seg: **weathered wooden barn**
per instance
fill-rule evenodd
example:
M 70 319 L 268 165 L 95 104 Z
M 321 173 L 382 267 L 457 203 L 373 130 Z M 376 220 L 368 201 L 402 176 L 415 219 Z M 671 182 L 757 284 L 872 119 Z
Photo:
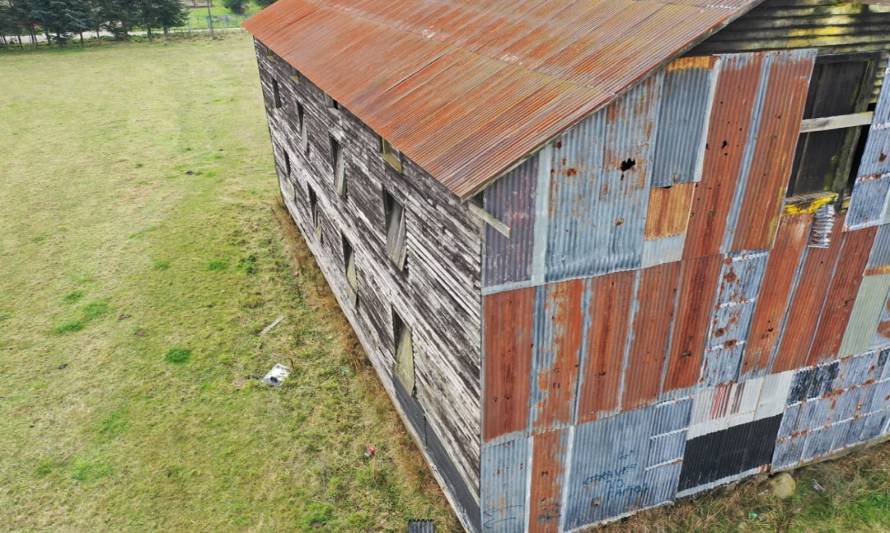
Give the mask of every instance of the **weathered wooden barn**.
M 890 91 L 885 84 L 890 37 L 890 6 L 880 1 L 850 3 L 821 0 L 479 0 L 280 0 L 245 24 L 253 35 L 282 196 L 377 372 L 464 526 L 471 531 L 568 531 L 666 503 L 752 474 L 788 469 L 887 434 L 890 417 Z

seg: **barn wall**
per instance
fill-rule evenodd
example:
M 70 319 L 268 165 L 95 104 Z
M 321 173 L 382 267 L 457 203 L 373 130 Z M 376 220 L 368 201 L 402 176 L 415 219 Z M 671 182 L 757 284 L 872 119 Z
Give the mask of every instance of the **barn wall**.
M 327 107 L 321 90 L 283 61 L 256 42 L 257 59 L 282 195 L 287 207 L 385 387 L 412 430 L 464 524 L 471 529 L 478 525 L 478 493 L 480 454 L 480 349 L 481 314 L 480 289 L 481 225 L 455 197 L 406 158 L 401 173 L 392 169 L 380 156 L 377 135 L 346 110 Z M 407 209 L 407 272 L 397 270 L 385 252 L 384 189 L 394 196 Z M 414 394 L 394 375 L 395 357 L 391 309 L 395 309 L 413 333 L 416 390 Z M 341 241 L 341 232 L 353 245 L 358 273 L 358 306 L 350 300 Z M 339 138 L 344 156 L 347 195 L 345 199 L 336 194 L 329 135 Z M 318 197 L 320 230 L 317 234 L 311 220 L 308 187 L 313 189 Z M 300 133 L 296 102 L 304 106 L 306 133 Z M 274 107 L 272 80 L 278 81 L 282 107 Z M 289 158 L 291 170 L 288 176 L 284 152 Z
M 790 468 L 887 433 L 890 416 L 890 266 L 888 213 L 890 154 L 890 89 L 882 92 L 849 208 L 827 224 L 831 240 L 827 248 L 808 246 L 816 214 L 783 208 L 783 201 L 817 50 L 805 49 L 680 59 L 562 135 L 484 192 L 484 207 L 512 228 L 511 238 L 486 228 L 483 257 L 482 528 L 491 531 L 567 531 L 660 504 L 759 472 Z
M 688 55 L 697 55 L 781 49 L 816 48 L 819 54 L 843 54 L 863 52 L 878 52 L 881 57 L 873 96 L 876 100 L 884 79 L 883 73 L 890 56 L 890 6 L 873 4 L 845 2 L 835 2 L 831 0 L 767 0 L 694 48 Z

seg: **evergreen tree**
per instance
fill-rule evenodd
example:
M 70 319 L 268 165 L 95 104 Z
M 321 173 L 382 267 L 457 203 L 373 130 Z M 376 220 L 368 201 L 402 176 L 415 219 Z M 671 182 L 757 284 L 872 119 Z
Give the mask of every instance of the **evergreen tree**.
M 138 3 L 132 0 L 98 0 L 98 15 L 101 22 L 101 26 L 108 31 L 118 40 L 125 40 L 129 38 L 129 33 L 134 25 L 138 25 L 140 16 Z
M 245 0 L 223 0 L 223 5 L 233 13 L 238 14 L 243 14 L 245 10 Z
M 31 18 L 40 25 L 48 36 L 53 35 L 56 41 L 63 45 L 70 38 L 71 34 L 80 33 L 89 28 L 89 13 L 85 0 L 30 0 L 31 10 Z
M 257 4 L 262 7 L 266 7 L 274 3 L 277 0 L 256 0 Z

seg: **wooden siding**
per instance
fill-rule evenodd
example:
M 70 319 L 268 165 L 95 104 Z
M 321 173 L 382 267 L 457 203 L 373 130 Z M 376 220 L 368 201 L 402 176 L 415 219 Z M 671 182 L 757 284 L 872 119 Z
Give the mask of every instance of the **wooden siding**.
M 401 174 L 382 161 L 377 135 L 346 110 L 326 107 L 324 94 L 304 77 L 293 78 L 297 73 L 257 41 L 257 57 L 268 119 L 283 196 L 288 208 L 388 392 L 404 414 L 412 408 L 405 404 L 415 402 L 419 411 L 413 416 L 426 426 L 412 428 L 439 475 L 447 492 L 461 492 L 452 488 L 463 483 L 476 501 L 478 497 L 481 443 L 480 369 L 481 361 L 481 223 L 473 217 L 465 205 L 406 158 Z M 396 309 L 413 334 L 416 389 L 408 399 L 398 397 L 394 388 L 394 347 L 391 309 Z M 407 219 L 407 271 L 399 271 L 387 256 L 384 220 L 384 190 L 404 206 Z M 350 302 L 341 249 L 341 232 L 353 245 L 358 276 L 358 309 Z M 338 139 L 343 153 L 347 198 L 336 195 L 329 135 Z M 320 226 L 317 236 L 311 220 L 307 186 L 317 194 Z M 467 528 L 478 522 L 478 509 L 464 509 L 462 518 Z M 277 79 L 282 106 L 275 108 L 272 96 L 272 80 Z M 299 131 L 296 103 L 303 105 L 306 133 Z M 287 177 L 282 151 L 288 152 L 292 173 Z M 460 480 L 448 479 L 449 468 L 459 473 Z M 465 495 L 449 494 L 453 501 L 460 501 Z

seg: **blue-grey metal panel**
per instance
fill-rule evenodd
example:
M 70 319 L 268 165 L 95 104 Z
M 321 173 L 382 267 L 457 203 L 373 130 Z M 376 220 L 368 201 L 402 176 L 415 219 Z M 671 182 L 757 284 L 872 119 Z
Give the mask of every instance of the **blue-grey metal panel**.
M 653 161 L 652 185 L 661 187 L 700 180 L 700 160 L 703 155 L 704 141 L 708 125 L 707 121 L 712 102 L 713 88 L 717 70 L 711 58 L 685 58 L 668 66 L 665 73 L 663 95 L 659 112 L 659 127 Z
M 762 251 L 747 251 L 731 255 L 724 264 L 721 273 L 718 297 L 718 304 L 737 303 L 743 303 L 755 299 L 759 293 L 769 253 Z
M 867 269 L 878 269 L 884 267 L 890 266 L 890 224 L 885 224 L 878 227 L 873 244 L 871 253 L 867 265 Z
M 528 280 L 531 274 L 535 219 L 535 202 L 538 162 L 538 156 L 533 156 L 495 182 L 484 191 L 483 204 L 486 210 L 496 218 L 511 228 L 510 237 L 505 236 L 486 223 L 485 227 L 485 248 L 483 282 L 486 287 Z
M 840 356 L 862 353 L 870 349 L 877 329 L 879 320 L 890 289 L 890 274 L 881 274 L 883 275 L 864 276 L 861 282 L 842 341 L 839 352 Z
M 868 136 L 858 172 L 858 178 L 875 175 L 890 173 L 890 134 L 890 88 L 890 84 L 884 84 L 876 106 L 875 112 Z
M 640 267 L 651 170 L 651 141 L 656 129 L 656 110 L 660 95 L 662 75 L 657 75 L 641 83 L 606 108 L 581 122 L 553 143 L 553 176 L 551 187 L 549 228 L 545 263 L 547 281 L 601 274 Z
M 481 461 L 482 476 L 481 481 L 481 497 L 482 527 L 483 531 L 510 533 L 523 531 L 526 517 L 526 497 L 529 469 L 529 439 L 523 433 L 513 433 L 498 438 L 483 445 Z
M 800 462 L 806 440 L 806 435 L 804 435 L 789 437 L 780 437 L 777 441 L 773 456 L 772 465 L 772 469 L 782 469 L 791 467 Z
M 890 173 L 882 176 L 871 176 L 859 178 L 855 182 L 845 223 L 846 228 L 856 229 L 878 225 L 882 223 L 887 202 L 887 196 L 890 189 Z
M 644 482 L 647 488 L 642 501 L 642 507 L 648 507 L 671 501 L 676 494 L 682 465 L 681 460 L 676 462 L 665 464 L 652 468 L 646 469 L 644 476 Z
M 708 349 L 704 352 L 701 380 L 702 384 L 706 386 L 713 386 L 719 384 L 738 380 L 744 348 L 744 344 L 735 344 L 728 347 L 719 347 Z M 748 311 L 746 321 L 750 321 L 750 313 Z
M 839 365 L 838 375 L 835 382 L 835 388 L 846 389 L 864 384 L 869 377 L 869 371 L 876 361 L 876 352 L 868 352 L 864 354 L 847 357 L 840 360 Z
M 690 423 L 693 401 L 689 397 L 671 401 L 660 403 L 655 406 L 655 419 L 652 434 L 655 436 L 672 432 L 688 427 Z
M 651 467 L 676 460 L 682 459 L 683 453 L 685 449 L 686 439 L 686 431 L 678 431 L 662 435 L 654 436 L 651 438 L 647 462 L 647 467 Z
M 875 333 L 870 344 L 874 348 L 882 348 L 890 345 L 890 291 L 888 294 L 880 313 Z
M 885 83 L 882 88 L 871 124 L 855 182 L 846 222 L 847 228 L 858 228 L 887 223 L 886 207 L 890 190 L 890 138 L 890 84 Z
M 641 268 L 648 268 L 648 267 L 681 260 L 686 238 L 685 234 L 659 238 L 650 240 L 644 240 L 643 244 Z

